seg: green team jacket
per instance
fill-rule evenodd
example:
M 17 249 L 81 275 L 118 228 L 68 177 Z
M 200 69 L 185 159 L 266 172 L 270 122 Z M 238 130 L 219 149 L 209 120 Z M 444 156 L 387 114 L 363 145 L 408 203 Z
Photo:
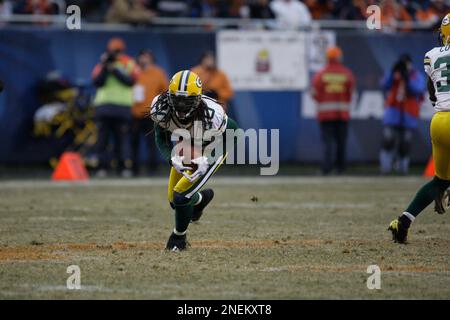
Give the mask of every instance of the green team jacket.
M 170 163 L 172 148 L 173 148 L 173 144 L 171 140 L 171 132 L 166 130 L 155 124 L 156 126 L 155 132 L 155 136 L 156 144 L 161 154 L 166 161 Z M 233 119 L 229 118 L 227 120 L 227 125 L 226 129 L 231 129 L 235 130 L 239 128 L 237 124 Z M 225 132 L 224 132 L 223 136 L 224 145 L 226 145 Z

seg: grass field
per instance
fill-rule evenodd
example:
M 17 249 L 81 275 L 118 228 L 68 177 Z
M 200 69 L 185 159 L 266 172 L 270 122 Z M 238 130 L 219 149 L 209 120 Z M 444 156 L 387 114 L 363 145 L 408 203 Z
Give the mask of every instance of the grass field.
M 218 177 L 210 182 L 217 196 L 199 223 L 191 225 L 189 231 L 190 249 L 181 253 L 164 252 L 163 248 L 172 228 L 173 217 L 166 200 L 166 180 L 161 178 L 138 180 L 107 180 L 78 185 L 57 184 L 41 181 L 4 181 L 0 183 L 0 299 L 42 298 L 173 299 L 289 299 L 344 298 L 358 299 L 425 298 L 450 299 L 450 223 L 448 215 L 440 216 L 427 209 L 414 224 L 408 245 L 393 245 L 386 230 L 389 221 L 402 211 L 412 195 L 423 182 L 421 178 L 340 177 L 330 178 L 232 178 Z M 381 290 L 370 290 L 366 288 L 367 266 L 375 264 L 381 268 Z M 81 290 L 66 289 L 67 267 L 75 264 L 81 268 Z

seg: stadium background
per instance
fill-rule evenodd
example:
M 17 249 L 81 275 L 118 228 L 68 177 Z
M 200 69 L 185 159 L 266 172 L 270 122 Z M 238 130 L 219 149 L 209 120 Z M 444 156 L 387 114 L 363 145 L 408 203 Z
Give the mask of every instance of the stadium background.
M 127 44 L 127 53 L 134 56 L 143 48 L 152 48 L 158 64 L 170 75 L 178 70 L 194 66 L 203 52 L 209 49 L 215 50 L 217 31 L 206 31 L 202 29 L 187 31 L 180 28 L 161 27 L 150 29 L 95 29 L 70 31 L 63 28 L 19 26 L 10 25 L 0 28 L 0 72 L 5 82 L 5 90 L 0 97 L 0 163 L 45 163 L 52 149 L 32 137 L 32 121 L 34 112 L 39 106 L 36 96 L 35 84 L 49 71 L 59 70 L 68 78 L 77 83 L 91 86 L 90 77 L 91 70 L 104 50 L 108 39 L 114 36 L 123 37 Z M 280 128 L 280 158 L 282 162 L 317 163 L 322 155 L 318 125 L 315 119 L 304 115 L 304 96 L 306 92 L 284 90 L 280 91 L 236 91 L 232 102 L 234 115 L 242 128 Z M 388 71 L 401 53 L 407 52 L 412 56 L 415 67 L 422 72 L 423 54 L 437 42 L 432 32 L 409 32 L 387 33 L 365 30 L 334 30 L 336 42 L 344 51 L 344 62 L 355 73 L 358 93 L 381 90 L 379 83 L 384 73 Z M 369 116 L 351 120 L 347 154 L 350 163 L 377 163 L 381 140 L 381 123 L 379 118 Z M 412 156 L 412 163 L 425 163 L 431 152 L 428 130 L 431 107 L 425 95 L 422 111 L 426 112 L 415 135 Z

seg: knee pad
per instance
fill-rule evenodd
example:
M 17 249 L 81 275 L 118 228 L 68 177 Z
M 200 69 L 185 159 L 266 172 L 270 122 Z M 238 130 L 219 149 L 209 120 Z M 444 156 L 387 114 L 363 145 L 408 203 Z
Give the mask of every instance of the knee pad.
M 173 202 L 174 206 L 184 206 L 189 204 L 191 200 L 183 195 L 177 192 L 174 192 L 173 195 Z

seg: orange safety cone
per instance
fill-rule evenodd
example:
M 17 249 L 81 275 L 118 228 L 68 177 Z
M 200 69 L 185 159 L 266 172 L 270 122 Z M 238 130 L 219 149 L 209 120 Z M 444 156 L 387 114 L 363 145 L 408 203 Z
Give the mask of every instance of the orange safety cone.
M 89 175 L 84 165 L 81 157 L 79 153 L 75 152 L 64 152 L 61 157 L 52 175 L 52 181 L 86 181 L 89 179 Z
M 434 177 L 435 173 L 435 167 L 433 159 L 433 157 L 431 156 L 426 166 L 424 173 L 424 177 Z

